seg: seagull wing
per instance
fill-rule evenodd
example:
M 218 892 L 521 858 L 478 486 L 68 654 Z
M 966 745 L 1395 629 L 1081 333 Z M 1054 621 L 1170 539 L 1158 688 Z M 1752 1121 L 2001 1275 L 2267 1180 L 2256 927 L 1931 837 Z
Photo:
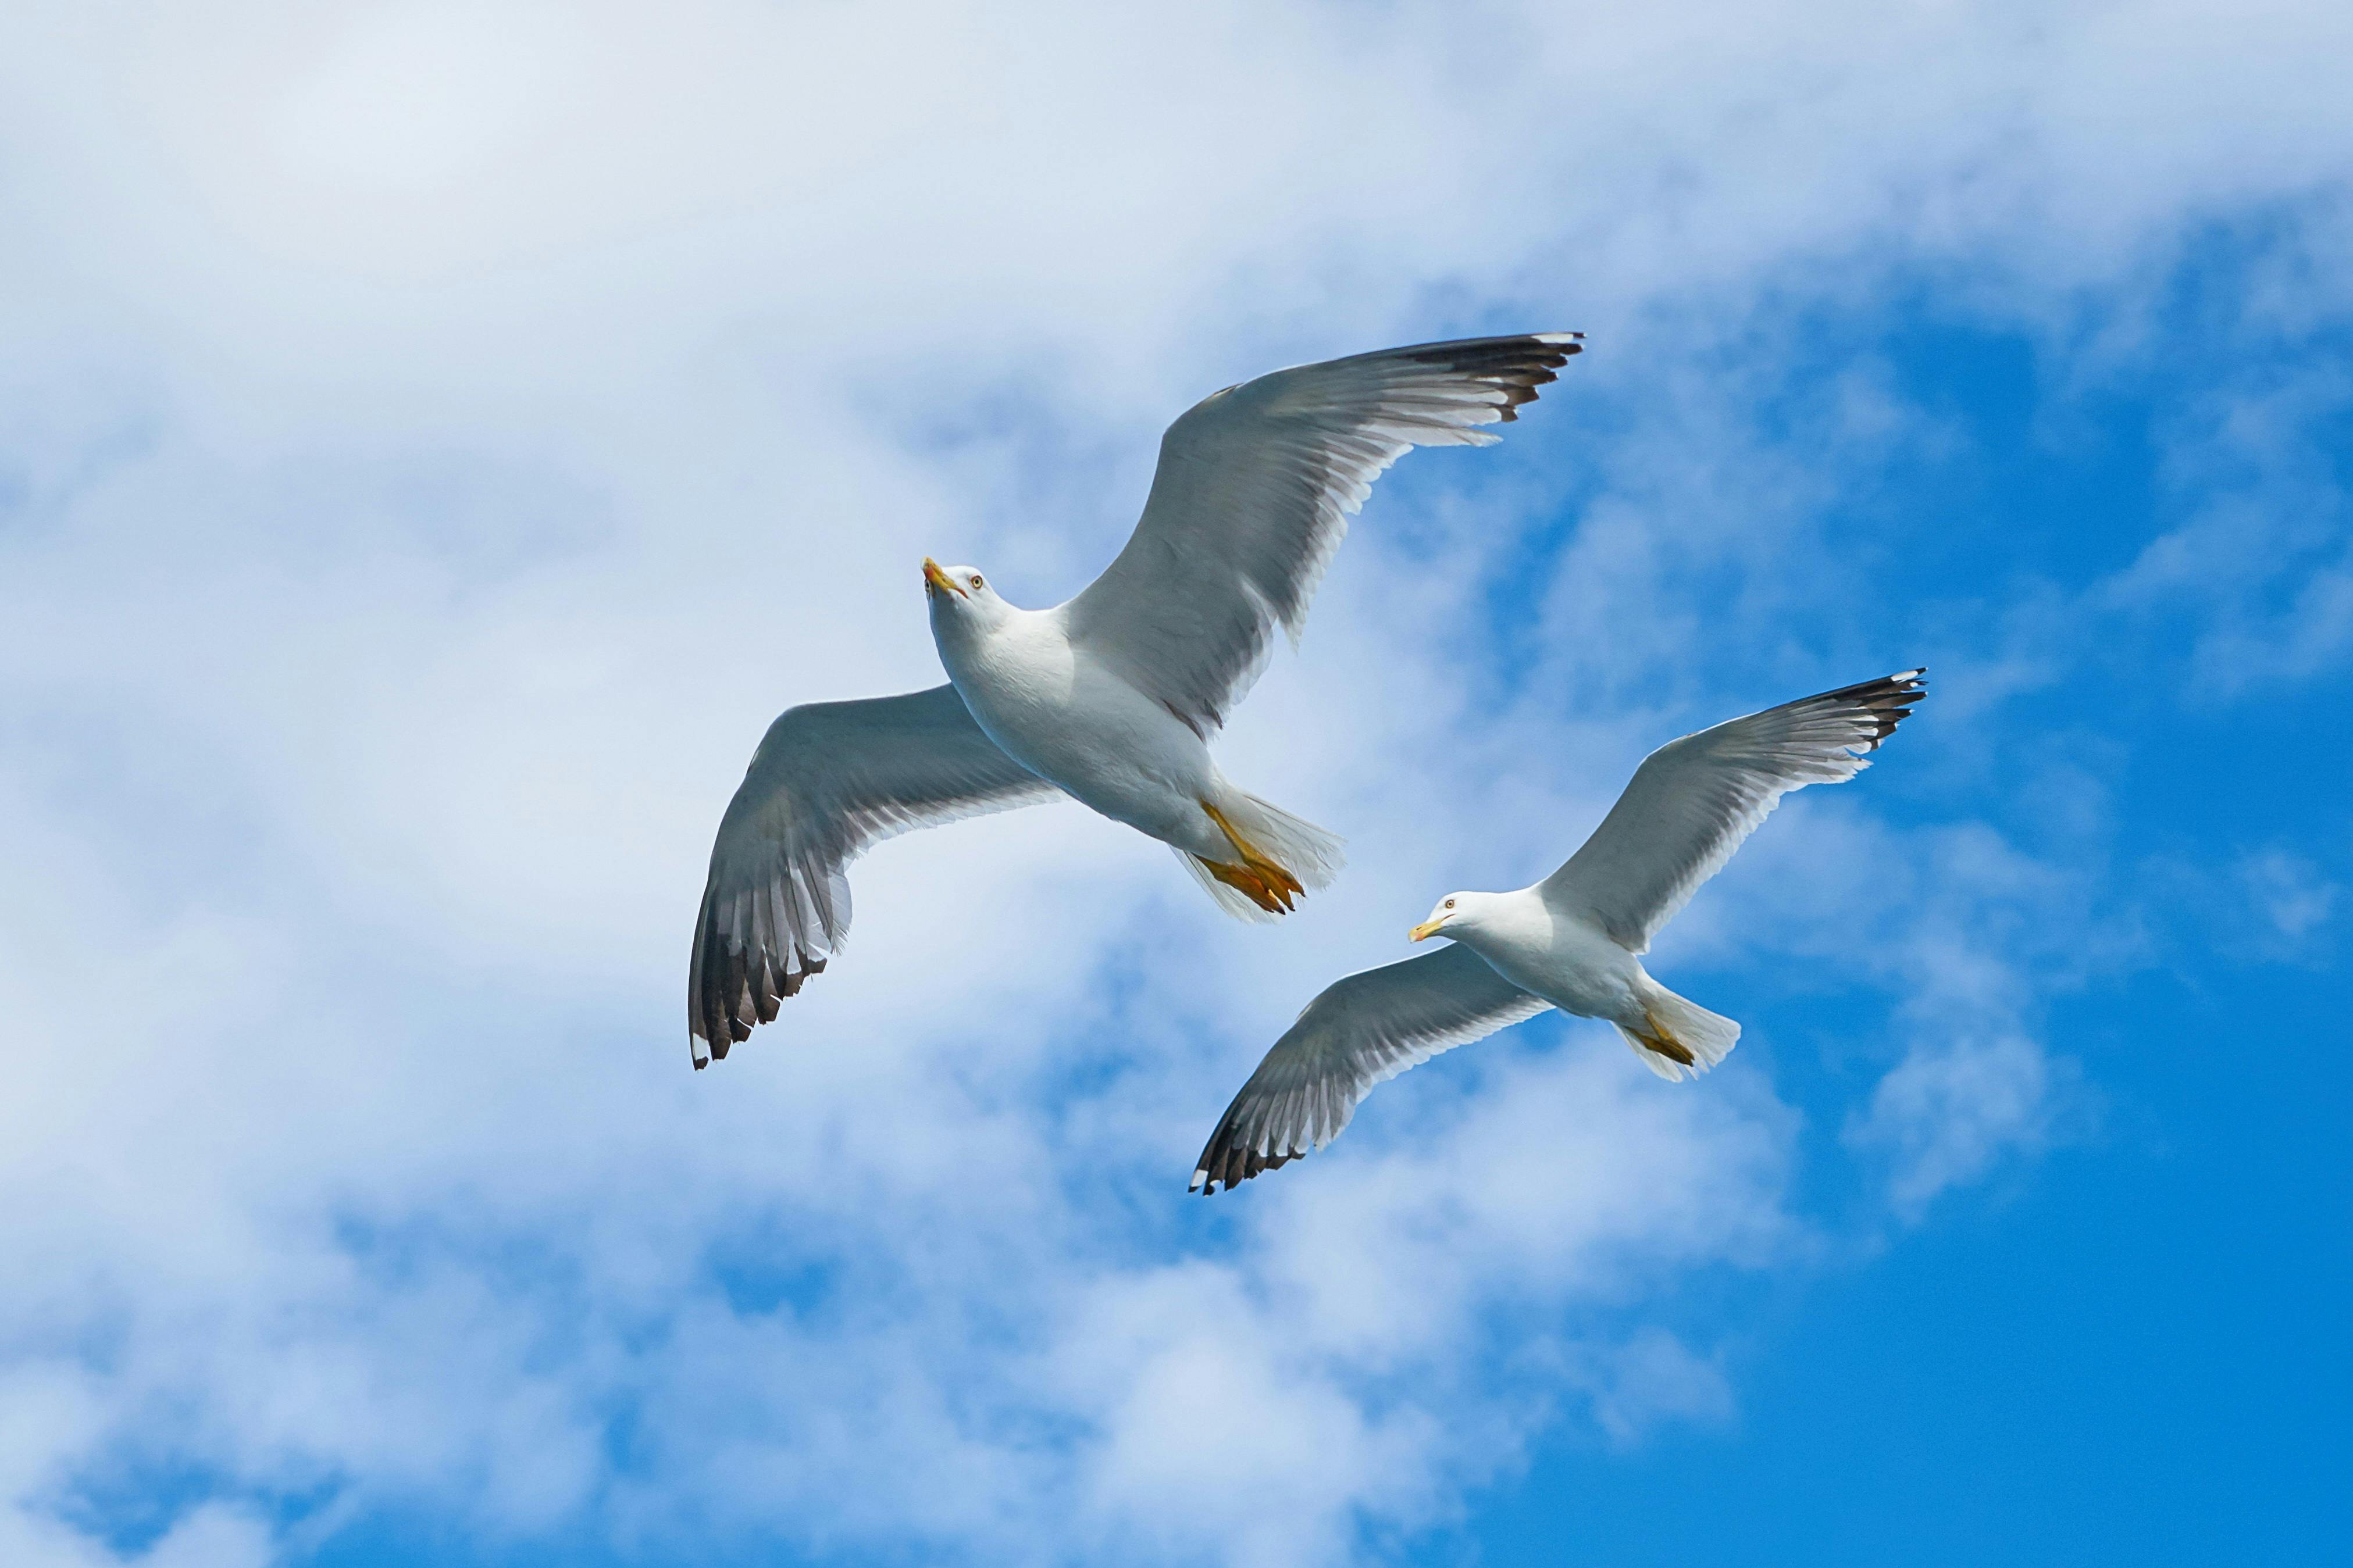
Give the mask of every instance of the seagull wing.
M 1555 911 L 1592 921 L 1633 953 L 1645 952 L 1652 937 L 1726 861 L 1788 792 L 1810 784 L 1843 782 L 1870 765 L 1864 754 L 1876 749 L 1925 694 L 1924 669 L 1915 669 L 1770 708 L 1673 741 L 1645 758 L 1619 800 L 1588 840 L 1539 888 Z
M 845 866 L 872 843 L 910 829 L 1060 797 L 1061 792 L 1015 763 L 982 733 L 952 685 L 881 699 L 814 704 L 790 709 L 771 725 L 722 820 L 696 926 L 690 971 L 689 1021 L 693 1066 L 700 1068 L 776 1016 L 779 998 L 791 995 L 840 948 L 851 916 Z
M 1315 586 L 1375 479 L 1413 446 L 1493 444 L 1500 437 L 1482 427 L 1511 420 L 1580 346 L 1578 333 L 1555 333 L 1460 341 L 1396 349 L 1276 372 L 1213 395 L 1180 416 L 1165 434 L 1153 486 L 1135 532 L 1104 574 L 1067 605 L 1071 635 L 1203 736 L 1217 729 L 1264 666 L 1277 621 L 1297 640 Z
M 1514 985 L 1467 947 L 1451 945 L 1437 952 L 1348 976 L 1318 994 L 1266 1056 L 1229 1107 L 1199 1158 L 1190 1186 L 1206 1194 L 1255 1176 L 1325 1145 L 1346 1127 L 1359 1100 L 1372 1087 L 1445 1050 L 1473 1041 L 1546 1010 L 1551 1005 Z

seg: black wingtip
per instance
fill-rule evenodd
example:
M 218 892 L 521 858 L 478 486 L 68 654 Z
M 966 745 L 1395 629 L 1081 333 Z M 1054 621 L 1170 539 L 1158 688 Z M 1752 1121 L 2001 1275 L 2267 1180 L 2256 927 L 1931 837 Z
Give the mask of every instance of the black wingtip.
M 1240 1142 L 1235 1126 L 1229 1122 L 1221 1124 L 1200 1155 L 1187 1192 L 1206 1197 L 1219 1190 L 1229 1191 L 1268 1171 L 1277 1169 L 1301 1156 L 1301 1152 L 1262 1153 Z
M 1873 721 L 1873 731 L 1867 748 L 1875 751 L 1913 710 L 1915 705 L 1926 698 L 1927 668 L 1924 665 L 1852 687 L 1841 693 L 1860 704 Z

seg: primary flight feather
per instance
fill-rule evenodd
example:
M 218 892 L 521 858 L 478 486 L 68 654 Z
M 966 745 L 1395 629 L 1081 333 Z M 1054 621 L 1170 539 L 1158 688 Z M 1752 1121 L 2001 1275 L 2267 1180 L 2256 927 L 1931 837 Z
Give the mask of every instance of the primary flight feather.
M 1284 1164 L 1336 1138 L 1369 1089 L 1423 1060 L 1553 1008 L 1611 1022 L 1646 1066 L 1670 1080 L 1697 1076 L 1721 1060 L 1738 1040 L 1739 1026 L 1662 987 L 1639 963 L 1652 938 L 1792 789 L 1853 778 L 1925 693 L 1924 669 L 1914 669 L 1778 706 L 1678 739 L 1650 754 L 1588 842 L 1547 879 L 1514 892 L 1448 894 L 1409 937 L 1445 936 L 1454 946 L 1344 978 L 1319 994 L 1268 1053 L 1225 1112 L 1198 1162 L 1191 1187 L 1211 1193 Z
M 950 684 L 898 697 L 796 707 L 773 723 L 721 824 L 694 935 L 689 982 L 690 1045 L 695 1068 L 725 1055 L 839 950 L 850 916 L 845 866 L 871 843 L 900 831 L 1067 795 L 1167 844 L 1223 909 L 1244 919 L 1274 918 L 1339 869 L 1338 838 L 1234 785 L 1218 771 L 1207 746 L 1264 665 L 1277 625 L 1296 640 L 1318 581 L 1375 479 L 1413 446 L 1485 445 L 1581 346 L 1579 333 L 1544 333 L 1417 345 L 1275 372 L 1207 397 L 1168 427 L 1145 510 L 1127 545 L 1092 585 L 1050 610 L 1022 610 L 1001 598 L 977 569 L 923 563 L 932 629 Z

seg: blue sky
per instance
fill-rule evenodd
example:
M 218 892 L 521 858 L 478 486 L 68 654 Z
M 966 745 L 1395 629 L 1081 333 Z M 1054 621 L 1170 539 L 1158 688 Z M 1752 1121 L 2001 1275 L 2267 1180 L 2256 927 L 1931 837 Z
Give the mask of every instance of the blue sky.
M 2353 828 L 2342 798 L 2353 676 L 2353 117 L 2336 81 L 2353 34 L 2331 7 L 1518 8 L 1199 7 L 1180 20 L 1049 7 L 1016 36 L 977 11 L 703 5 L 649 17 L 604 7 L 14 8 L 0 35 L 0 1011 L 13 1078 L 0 1117 L 0 1560 L 47 1568 L 928 1561 L 1630 1563 L 1730 1551 L 1757 1562 L 2327 1562 L 2347 1534 L 2344 967 Z M 1280 655 L 1219 746 L 1228 772 L 1351 838 L 1344 882 L 1274 930 L 1225 922 L 1150 844 L 1059 807 L 901 839 L 861 863 L 849 953 L 724 1065 L 688 1073 L 679 1004 L 692 905 L 717 814 L 776 710 L 935 680 L 914 563 L 975 560 L 1018 602 L 1052 603 L 1099 570 L 1134 520 L 1160 426 L 1200 394 L 1272 365 L 1437 336 L 1560 326 L 1592 342 L 1497 449 L 1414 455 L 1380 486 L 1324 584 L 1301 653 Z M 1402 930 L 1449 888 L 1516 886 L 1567 853 L 1651 745 L 1755 707 L 1925 660 L 1933 694 L 1864 777 L 1793 798 L 1662 939 L 1652 971 L 1746 1031 L 1704 1082 L 1662 1085 L 1597 1026 L 1543 1019 L 1387 1085 L 1335 1148 L 1208 1203 L 1184 1196 L 1192 1156 L 1236 1084 L 1314 989 L 1404 951 Z

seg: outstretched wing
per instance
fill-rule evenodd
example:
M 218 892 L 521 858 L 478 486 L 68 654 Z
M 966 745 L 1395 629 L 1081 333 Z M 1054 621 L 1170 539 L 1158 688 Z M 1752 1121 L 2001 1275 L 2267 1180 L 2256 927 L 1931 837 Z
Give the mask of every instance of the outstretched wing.
M 1374 480 L 1406 450 L 1416 446 L 1493 444 L 1500 437 L 1481 427 L 1510 420 L 1581 346 L 1576 332 L 1458 341 L 1397 349 L 1275 372 L 1211 395 L 1180 416 L 1165 434 L 1153 486 L 1134 534 L 1105 572 L 1069 605 L 1071 634 L 1204 736 L 1215 730 L 1263 668 L 1277 621 L 1297 640 L 1317 583 Z
M 886 698 L 792 708 L 772 723 L 722 820 L 696 926 L 690 972 L 689 1022 L 693 1065 L 699 1069 L 776 1016 L 780 998 L 792 994 L 841 947 L 851 912 L 844 868 L 871 844 L 902 831 L 1059 797 L 1061 792 L 1013 762 L 980 731 L 952 685 Z
M 1206 1194 L 1247 1180 L 1326 1144 L 1347 1126 L 1357 1102 L 1372 1087 L 1445 1050 L 1472 1041 L 1544 1011 L 1550 1005 L 1514 985 L 1467 947 L 1451 944 L 1440 951 L 1348 976 L 1322 992 L 1274 1045 L 1229 1107 L 1199 1158 L 1190 1186 Z
M 1915 669 L 1780 705 L 1672 741 L 1646 758 L 1612 809 L 1584 846 L 1539 887 L 1555 910 L 1590 920 L 1633 953 L 1646 952 L 1651 938 L 1729 858 L 1788 792 L 1810 784 L 1843 782 L 1870 765 L 1864 754 L 1876 749 L 1925 694 L 1924 669 Z

